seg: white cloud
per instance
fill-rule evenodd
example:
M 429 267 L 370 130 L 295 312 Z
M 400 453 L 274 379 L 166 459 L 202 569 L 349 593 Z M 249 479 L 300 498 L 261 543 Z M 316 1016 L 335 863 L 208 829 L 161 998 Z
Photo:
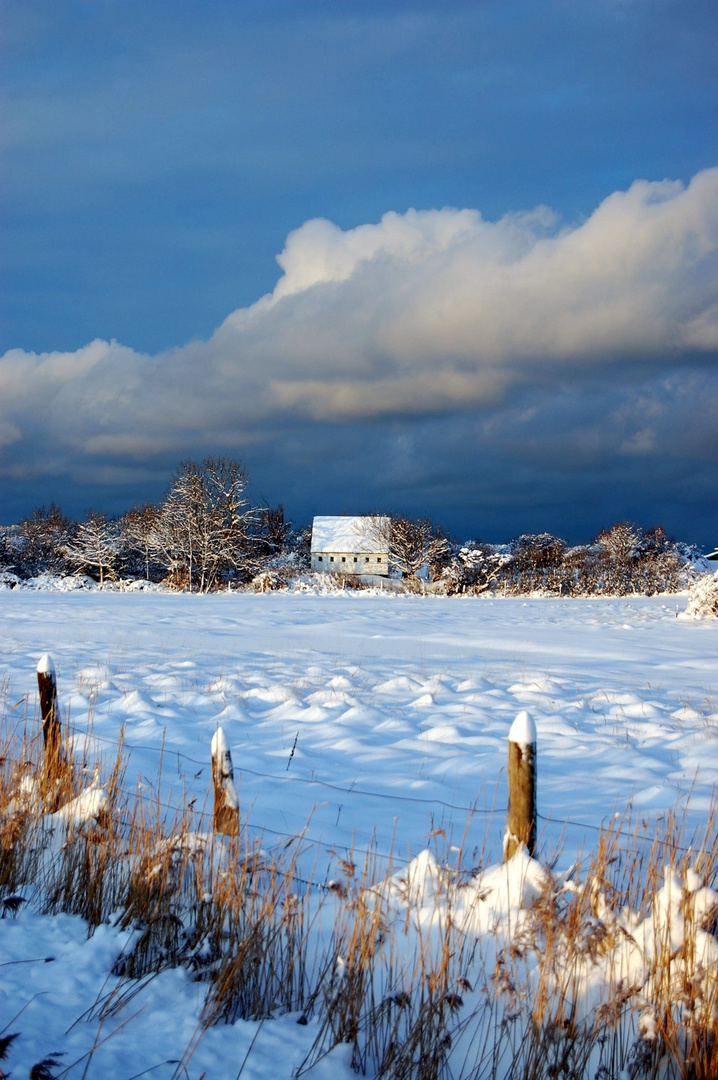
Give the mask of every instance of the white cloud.
M 261 436 L 278 418 L 338 421 L 450 413 L 475 407 L 491 408 L 512 390 L 577 381 L 610 369 L 612 381 L 640 369 L 642 378 L 703 356 L 713 362 L 718 344 L 718 168 L 699 173 L 690 183 L 636 181 L 628 191 L 611 194 L 582 224 L 563 228 L 545 208 L 488 222 L 475 210 L 447 209 L 386 214 L 379 223 L 344 231 L 327 221 L 311 220 L 290 234 L 278 261 L 283 272 L 273 293 L 230 315 L 211 338 L 148 358 L 113 342 L 95 341 L 72 353 L 33 354 L 13 349 L 0 360 L 0 425 L 16 454 L 44 453 L 54 468 L 63 449 L 117 460 L 177 452 L 216 440 L 225 445 L 242 445 Z M 646 427 L 626 440 L 625 448 L 646 454 L 653 446 Z

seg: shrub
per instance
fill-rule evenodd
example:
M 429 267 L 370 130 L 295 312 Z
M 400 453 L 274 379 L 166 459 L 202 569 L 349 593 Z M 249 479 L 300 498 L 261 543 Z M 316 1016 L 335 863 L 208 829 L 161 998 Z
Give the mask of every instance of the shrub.
M 287 582 L 283 575 L 277 571 L 272 569 L 268 569 L 263 571 L 252 579 L 252 585 L 255 590 L 262 593 L 266 592 L 279 590 L 286 587 Z
M 685 614 L 686 618 L 700 619 L 705 618 L 718 618 L 718 575 L 712 575 L 708 574 L 698 580 L 690 590 L 689 599 Z

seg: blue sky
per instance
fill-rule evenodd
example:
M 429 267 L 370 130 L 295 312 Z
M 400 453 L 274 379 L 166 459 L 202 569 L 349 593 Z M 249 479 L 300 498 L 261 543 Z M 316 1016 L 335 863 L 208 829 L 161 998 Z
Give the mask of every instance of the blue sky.
M 75 515 L 92 506 L 115 512 L 161 493 L 179 459 L 223 452 L 245 460 L 257 498 L 284 503 L 292 518 L 385 508 L 432 515 L 461 536 L 503 540 L 522 531 L 552 530 L 578 542 L 623 517 L 710 545 L 718 541 L 718 173 L 718 4 L 691 0 L 492 0 L 488 2 L 147 2 L 1 2 L 3 48 L 0 478 L 5 521 L 53 498 Z

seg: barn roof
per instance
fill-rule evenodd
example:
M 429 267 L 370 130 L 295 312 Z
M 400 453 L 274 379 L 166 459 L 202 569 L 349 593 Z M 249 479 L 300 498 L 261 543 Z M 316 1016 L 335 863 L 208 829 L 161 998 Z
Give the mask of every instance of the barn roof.
M 389 519 L 385 517 L 367 516 L 316 516 L 313 520 L 311 548 L 312 552 L 363 553 L 361 554 L 384 553 L 388 552 L 388 544 L 381 534 L 388 531 Z

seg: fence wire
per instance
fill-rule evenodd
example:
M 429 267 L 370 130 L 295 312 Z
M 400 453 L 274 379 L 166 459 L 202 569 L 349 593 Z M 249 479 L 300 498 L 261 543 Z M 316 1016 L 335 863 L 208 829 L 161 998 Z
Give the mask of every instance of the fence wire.
M 355 786 L 347 787 L 321 779 L 270 773 L 239 765 L 236 770 L 240 776 L 245 774 L 285 785 L 303 785 L 331 790 L 348 798 L 355 796 L 383 800 L 397 804 L 409 803 L 433 808 L 437 807 L 462 814 L 491 818 L 506 815 L 508 807 L 502 806 L 481 807 L 448 802 L 439 798 L 399 795 L 384 791 L 374 791 Z M 537 819 L 547 825 L 554 825 L 558 830 L 574 829 L 600 835 L 611 831 L 614 836 L 627 840 L 636 839 L 636 829 L 627 822 L 625 827 L 615 826 L 615 817 L 599 825 L 568 817 L 555 817 L 537 812 Z M 348 853 L 350 847 L 337 841 L 330 843 L 308 833 L 303 828 L 294 833 L 280 831 L 264 825 L 257 827 L 258 835 L 271 834 L 290 843 L 298 837 L 317 847 L 333 853 L 341 849 Z M 122 747 L 128 751 L 143 751 L 162 756 L 171 756 L 195 766 L 203 768 L 211 767 L 211 761 L 195 758 L 174 747 L 122 742 Z M 73 728 L 72 736 L 98 741 L 119 750 L 120 742 L 87 730 Z M 652 836 L 649 841 L 688 855 L 696 849 L 691 846 L 680 845 L 671 839 Z M 350 851 L 367 856 L 378 854 L 367 849 L 352 846 Z M 163 803 L 167 810 L 183 814 L 188 809 L 167 803 Z M 406 866 L 409 861 L 393 854 L 390 861 Z M 290 810 L 282 809 L 283 815 L 296 816 Z M 139 792 L 132 792 L 133 797 L 145 797 Z

